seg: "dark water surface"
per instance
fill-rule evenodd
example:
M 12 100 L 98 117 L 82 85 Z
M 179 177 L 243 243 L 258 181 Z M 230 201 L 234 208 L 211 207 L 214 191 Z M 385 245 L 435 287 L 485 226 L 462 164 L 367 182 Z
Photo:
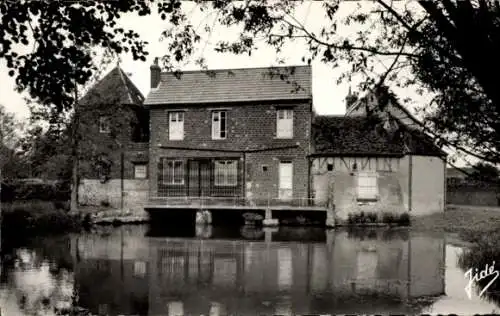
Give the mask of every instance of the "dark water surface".
M 105 227 L 86 233 L 26 240 L 3 240 L 3 249 L 0 294 L 1 315 L 54 315 L 54 307 L 62 308 L 71 304 L 73 296 L 80 306 L 105 315 L 241 315 L 344 314 L 350 313 L 381 314 L 450 314 L 492 313 L 500 310 L 496 305 L 474 295 L 469 300 L 464 289 L 467 283 L 463 270 L 457 266 L 457 260 L 463 249 L 448 243 L 445 236 L 414 233 L 407 230 L 390 230 L 326 231 L 322 229 L 281 227 L 277 229 L 199 227 L 191 232 L 179 229 L 154 229 L 145 226 Z

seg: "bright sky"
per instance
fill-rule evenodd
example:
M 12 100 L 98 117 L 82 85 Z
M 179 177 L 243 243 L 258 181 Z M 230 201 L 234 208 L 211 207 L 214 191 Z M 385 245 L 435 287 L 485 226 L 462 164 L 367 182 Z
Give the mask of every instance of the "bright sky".
M 162 56 L 166 51 L 165 42 L 160 41 L 160 34 L 168 24 L 156 15 L 145 17 L 139 17 L 133 14 L 122 17 L 121 22 L 122 26 L 133 29 L 139 33 L 143 39 L 150 43 L 148 49 L 150 55 L 146 62 L 134 61 L 130 55 L 121 54 L 121 66 L 144 95 L 148 95 L 150 82 L 150 72 L 149 68 L 155 57 Z M 253 53 L 251 57 L 226 54 L 222 55 L 213 51 L 213 43 L 219 40 L 238 33 L 217 26 L 209 37 L 202 39 L 199 49 L 191 61 L 183 66 L 184 70 L 200 69 L 193 63 L 195 59 L 201 56 L 205 58 L 210 69 L 227 68 L 262 67 L 276 65 L 276 54 L 271 48 L 263 47 Z M 345 110 L 345 104 L 344 100 L 349 88 L 347 84 L 337 85 L 336 81 L 341 71 L 317 61 L 312 63 L 313 79 L 313 93 L 314 107 L 318 114 L 343 114 Z M 13 111 L 21 117 L 28 117 L 29 112 L 23 99 L 24 94 L 17 93 L 14 88 L 14 79 L 8 76 L 4 61 L 0 61 L 0 101 L 9 111 Z M 321 7 L 321 2 L 306 2 L 297 11 L 295 17 L 306 25 L 311 30 L 319 29 L 324 21 L 324 12 Z M 286 65 L 300 65 L 302 54 L 296 52 L 305 52 L 305 46 L 291 43 L 279 56 L 286 60 Z M 202 22 L 211 24 L 216 15 L 206 17 L 206 13 L 199 14 L 195 11 L 191 11 L 192 5 L 185 2 L 186 7 L 185 11 L 195 27 Z M 340 10 L 345 14 L 355 10 L 355 3 L 343 3 Z M 338 31 L 346 36 L 357 30 L 354 29 L 341 29 Z M 112 64 L 106 71 L 112 70 Z M 204 29 L 202 23 L 200 30 Z

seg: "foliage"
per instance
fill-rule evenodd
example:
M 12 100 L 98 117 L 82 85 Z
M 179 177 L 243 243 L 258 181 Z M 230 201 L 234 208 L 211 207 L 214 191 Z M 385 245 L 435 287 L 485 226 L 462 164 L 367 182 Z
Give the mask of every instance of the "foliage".
M 495 181 L 498 182 L 500 174 L 499 169 L 494 166 L 490 164 L 481 162 L 480 162 L 473 166 L 473 170 L 471 174 L 468 175 L 468 178 L 472 180 L 487 181 L 491 181 L 491 182 Z
M 409 214 L 405 212 L 405 213 L 400 214 L 397 220 L 397 223 L 402 226 L 410 226 L 410 218 Z
M 32 182 L 20 180 L 14 180 L 12 181 L 8 181 L 5 186 L 5 192 L 2 192 L 2 201 L 10 202 L 14 201 L 41 200 L 46 201 L 68 201 L 70 196 L 69 182 Z
M 7 112 L 5 108 L 0 103 L 0 164 L 1 178 L 6 179 L 14 178 L 22 171 L 21 162 L 21 157 L 16 150 L 16 147 L 20 140 L 20 133 L 22 128 L 21 123 L 16 120 L 13 113 Z
M 119 2 L 59 1 L 4 1 L 0 3 L 1 26 L 0 31 L 0 58 L 6 59 L 10 76 L 15 76 L 18 89 L 26 91 L 39 103 L 49 107 L 55 114 L 72 108 L 75 82 L 82 85 L 89 80 L 96 69 L 92 62 L 92 48 L 100 47 L 117 52 L 130 52 L 135 59 L 145 60 L 147 53 L 144 49 L 145 44 L 133 30 L 126 30 L 117 26 L 117 19 L 125 13 L 134 12 L 143 15 L 150 13 L 148 5 L 143 1 L 128 0 Z M 20 45 L 28 48 L 25 54 L 18 53 Z
M 56 208 L 53 202 L 41 201 L 31 201 L 27 202 L 18 202 L 2 205 L 2 233 L 7 235 L 12 234 L 18 234 L 22 231 L 37 233 L 55 233 L 68 231 L 79 227 L 79 221 L 75 218 L 68 215 L 67 211 Z
M 384 223 L 391 224 L 395 222 L 395 217 L 393 213 L 389 212 L 384 212 L 382 215 L 382 222 Z
M 421 94 L 427 92 L 434 97 L 429 104 L 424 104 L 421 110 L 426 119 L 424 124 L 418 127 L 433 135 L 437 145 L 464 152 L 489 162 L 500 162 L 498 134 L 498 123 L 500 95 L 495 78 L 488 76 L 500 68 L 500 63 L 496 57 L 498 53 L 499 27 L 498 20 L 500 9 L 496 3 L 484 1 L 420 1 L 409 3 L 379 0 L 372 2 L 355 2 L 325 1 L 321 3 L 325 21 L 319 30 L 310 29 L 294 15 L 304 2 L 288 0 L 270 3 L 260 0 L 241 2 L 222 0 L 210 2 L 197 1 L 199 10 L 214 15 L 215 19 L 205 19 L 206 23 L 198 28 L 211 32 L 216 23 L 225 27 L 238 30 L 238 37 L 234 40 L 226 38 L 214 43 L 218 52 L 250 55 L 262 42 L 271 47 L 279 54 L 288 46 L 302 41 L 307 47 L 302 52 L 302 61 L 309 63 L 316 59 L 337 68 L 346 64 L 350 66 L 338 79 L 339 83 L 356 78 L 361 82 L 358 88 L 362 91 L 374 91 L 385 84 L 398 87 L 413 88 Z M 167 48 L 180 47 L 196 41 L 196 32 L 186 28 L 187 22 L 174 33 L 170 29 L 165 35 L 175 34 L 175 42 Z M 351 34 L 346 38 L 339 30 L 343 27 L 355 28 L 357 32 Z M 345 17 L 340 13 L 343 6 L 356 7 Z M 168 64 L 172 61 L 168 53 L 162 60 Z M 190 45 L 183 52 L 183 56 L 192 52 Z
M 479 272 L 487 265 L 491 267 L 495 263 L 500 262 L 500 245 L 498 242 L 500 235 L 500 231 L 497 230 L 489 232 L 488 234 L 478 231 L 468 233 L 468 240 L 474 243 L 472 246 L 465 250 L 463 254 L 459 257 L 458 264 L 464 272 L 472 268 L 473 272 L 477 268 Z M 500 286 L 497 281 L 492 283 L 485 295 L 488 299 L 496 303 L 500 303 L 500 295 L 498 294 L 500 290 Z M 478 282 L 479 287 L 475 287 L 478 293 L 483 288 L 490 282 L 490 278 L 485 278 Z
M 377 213 L 373 212 L 369 212 L 368 214 L 367 212 L 367 217 L 369 222 L 374 223 L 376 223 L 378 219 L 378 217 Z

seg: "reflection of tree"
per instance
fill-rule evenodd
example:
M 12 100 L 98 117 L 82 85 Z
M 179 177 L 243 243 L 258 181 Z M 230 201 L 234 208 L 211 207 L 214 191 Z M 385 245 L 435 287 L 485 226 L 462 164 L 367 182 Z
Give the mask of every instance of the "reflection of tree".
M 29 315 L 35 315 L 40 311 L 48 311 L 56 309 L 67 309 L 71 307 L 73 288 L 73 277 L 72 273 L 62 269 L 57 270 L 53 269 L 54 263 L 44 259 L 35 251 L 26 249 L 18 249 L 14 267 L 10 272 L 11 280 L 20 309 Z
M 481 237 L 473 246 L 463 252 L 459 257 L 458 266 L 465 272 L 472 268 L 474 271 L 477 267 L 479 273 L 482 269 L 485 269 L 486 265 L 491 266 L 495 262 L 495 270 L 498 270 L 498 265 L 500 262 L 500 254 L 498 246 L 496 244 L 497 237 L 493 238 L 489 237 Z M 491 284 L 487 291 L 483 295 L 487 300 L 496 304 L 500 304 L 500 279 Z M 491 276 L 477 282 L 475 289 L 477 294 L 489 283 L 494 276 Z

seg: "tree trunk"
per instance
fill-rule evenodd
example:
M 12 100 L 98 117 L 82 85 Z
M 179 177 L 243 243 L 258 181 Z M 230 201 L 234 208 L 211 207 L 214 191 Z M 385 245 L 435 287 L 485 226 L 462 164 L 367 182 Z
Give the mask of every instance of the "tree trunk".
M 71 149 L 72 157 L 72 164 L 73 162 L 72 171 L 71 190 L 70 213 L 78 213 L 78 199 L 79 177 L 79 153 L 78 149 L 79 143 L 78 139 L 79 135 L 78 131 L 79 127 L 78 106 L 78 96 L 77 85 L 75 81 L 75 93 L 74 116 L 72 132 L 72 151 Z
M 73 214 L 78 212 L 78 188 L 79 184 L 78 173 L 78 155 L 76 154 L 77 155 L 72 155 L 73 163 L 72 171 L 71 190 L 71 197 L 70 210 Z

